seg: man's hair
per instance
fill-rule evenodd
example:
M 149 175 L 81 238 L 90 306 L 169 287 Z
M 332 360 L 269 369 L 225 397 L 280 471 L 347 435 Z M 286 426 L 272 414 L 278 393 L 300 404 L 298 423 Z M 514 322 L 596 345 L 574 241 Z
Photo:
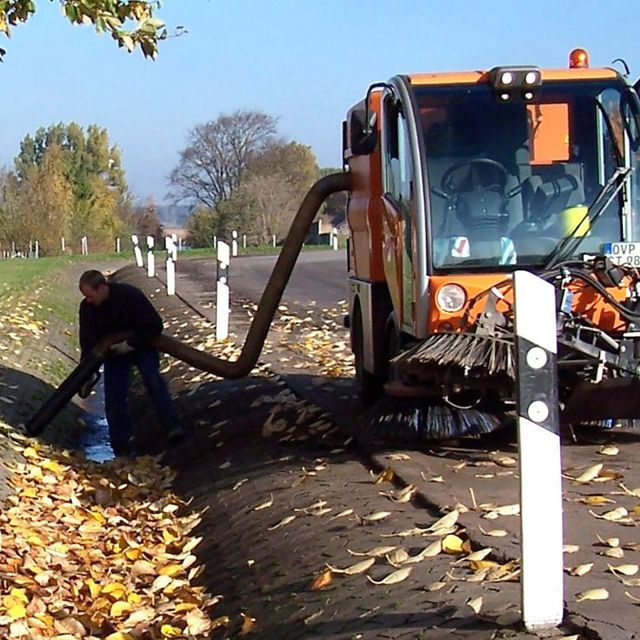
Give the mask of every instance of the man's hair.
M 86 270 L 81 276 L 79 280 L 79 287 L 87 286 L 92 289 L 96 289 L 103 284 L 107 284 L 107 281 L 103 273 L 97 270 Z

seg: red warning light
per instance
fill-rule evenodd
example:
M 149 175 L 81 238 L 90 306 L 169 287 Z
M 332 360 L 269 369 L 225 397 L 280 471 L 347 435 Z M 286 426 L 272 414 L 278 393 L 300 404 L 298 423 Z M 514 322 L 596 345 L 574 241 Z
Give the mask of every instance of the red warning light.
M 576 48 L 571 51 L 569 58 L 569 68 L 577 68 L 581 69 L 585 68 L 589 68 L 589 57 L 588 52 L 584 49 L 580 48 Z

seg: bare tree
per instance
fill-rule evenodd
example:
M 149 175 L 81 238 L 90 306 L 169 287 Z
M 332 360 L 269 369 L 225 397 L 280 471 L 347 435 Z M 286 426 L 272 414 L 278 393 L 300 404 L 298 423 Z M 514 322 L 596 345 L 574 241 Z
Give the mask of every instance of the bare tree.
M 174 202 L 186 201 L 212 208 L 230 198 L 239 185 L 251 159 L 262 153 L 275 139 L 277 119 L 261 112 L 245 111 L 237 111 L 230 115 L 221 115 L 216 120 L 197 125 L 188 133 L 188 144 L 180 154 L 180 162 L 169 175 L 170 196 Z

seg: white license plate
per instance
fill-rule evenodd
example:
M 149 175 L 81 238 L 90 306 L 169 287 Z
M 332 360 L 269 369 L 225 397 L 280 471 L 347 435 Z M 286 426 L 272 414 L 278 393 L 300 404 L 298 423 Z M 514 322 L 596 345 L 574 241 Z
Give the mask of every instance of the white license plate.
M 605 256 L 609 257 L 614 264 L 622 265 L 627 264 L 634 267 L 640 267 L 640 242 L 617 242 L 613 243 L 607 243 L 603 245 L 603 252 Z

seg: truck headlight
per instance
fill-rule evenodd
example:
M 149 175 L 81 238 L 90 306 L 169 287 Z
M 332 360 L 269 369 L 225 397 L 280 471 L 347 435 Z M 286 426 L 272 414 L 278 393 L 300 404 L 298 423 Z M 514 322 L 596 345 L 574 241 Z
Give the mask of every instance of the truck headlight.
M 440 287 L 436 294 L 436 304 L 441 310 L 450 313 L 454 313 L 460 311 L 465 305 L 467 298 L 465 290 L 460 285 L 454 284 L 447 284 Z

